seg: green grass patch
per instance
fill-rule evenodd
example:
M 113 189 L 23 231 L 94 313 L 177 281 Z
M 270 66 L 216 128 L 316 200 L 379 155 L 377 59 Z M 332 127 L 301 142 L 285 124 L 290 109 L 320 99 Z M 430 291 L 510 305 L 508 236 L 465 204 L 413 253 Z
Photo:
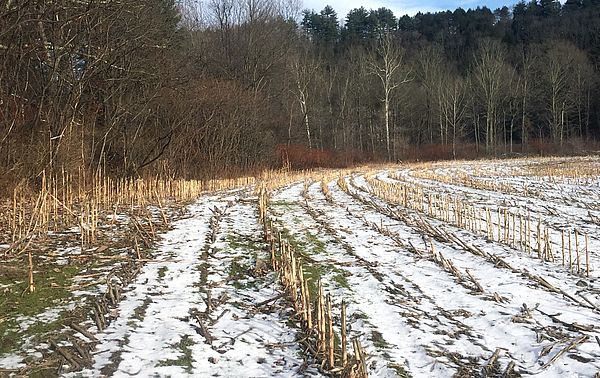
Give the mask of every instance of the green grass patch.
M 307 281 L 308 288 L 311 295 L 314 299 L 318 289 L 318 281 L 327 273 L 327 269 L 324 266 L 315 264 L 303 263 L 303 270 L 305 278 Z
M 324 253 L 325 251 L 325 246 L 326 246 L 324 242 L 318 238 L 318 236 L 308 231 L 305 232 L 305 237 L 307 241 L 306 243 L 310 248 L 312 253 L 317 254 Z
M 294 201 L 284 200 L 278 200 L 276 201 L 270 201 L 269 204 L 270 207 L 281 207 L 281 208 L 289 211 L 294 210 L 294 207 L 298 206 L 298 203 Z
M 317 254 L 324 253 L 326 249 L 326 244 L 321 240 L 314 234 L 307 230 L 300 237 L 296 234 L 292 234 L 290 230 L 286 228 L 281 228 L 283 229 L 279 229 L 282 239 L 286 240 L 292 247 L 294 249 L 301 252 L 309 254 Z
M 228 269 L 228 274 L 233 281 L 234 287 L 239 288 L 251 287 L 255 285 L 255 281 L 252 272 L 255 266 L 257 260 L 270 261 L 270 252 L 268 251 L 267 244 L 261 240 L 257 240 L 251 237 L 242 235 L 235 233 L 229 233 L 227 237 L 228 248 L 236 252 Z
M 261 249 L 263 247 L 255 241 L 248 238 L 243 237 L 239 235 L 231 233 L 227 235 L 227 243 L 230 248 L 234 250 L 242 250 L 252 252 L 256 255 L 256 251 Z
M 18 326 L 15 322 L 11 321 L 0 325 L 3 329 L 0 332 L 0 355 L 2 354 L 16 351 L 23 340 L 23 335 L 17 331 Z
M 396 363 L 391 362 L 387 365 L 392 369 L 396 371 L 397 377 L 402 378 L 410 378 L 412 377 L 409 372 L 405 369 L 405 367 L 401 365 Z
M 0 324 L 0 354 L 9 353 L 17 351 L 26 340 L 33 338 L 33 342 L 40 342 L 45 340 L 47 335 L 62 328 L 64 324 L 64 319 L 65 313 L 61 312 L 56 320 L 52 321 L 35 321 L 25 329 L 22 329 L 18 321 L 13 318 L 5 322 Z
M 0 355 L 6 353 L 13 353 L 19 350 L 25 341 L 32 340 L 33 344 L 44 341 L 47 341 L 48 335 L 61 329 L 64 324 L 64 315 L 62 312 L 56 320 L 48 322 L 42 321 L 36 322 L 28 327 L 26 330 L 22 330 L 19 326 L 18 322 L 13 320 L 1 325 L 3 329 L 0 332 Z
M 345 275 L 345 271 L 333 265 L 329 264 L 307 261 L 305 258 L 302 265 L 306 277 L 308 280 L 308 287 L 311 295 L 316 295 L 318 280 L 326 277 L 339 286 L 346 289 L 351 289 L 349 284 Z M 294 250 L 298 251 L 300 255 L 305 254 L 309 256 L 312 255 L 325 253 L 326 249 L 326 243 L 319 239 L 317 235 L 307 231 L 300 237 L 293 234 L 286 228 L 280 229 L 281 237 L 289 243 Z
M 163 266 L 158 269 L 158 278 L 162 279 L 163 278 L 166 276 L 166 271 L 167 273 L 168 269 L 166 266 Z
M 379 348 L 377 349 L 389 348 L 390 346 L 387 342 L 383 337 L 382 333 L 379 332 L 375 330 L 371 330 L 371 339 L 375 347 Z
M 34 273 L 35 292 L 31 293 L 28 289 L 28 272 L 26 268 L 20 269 L 0 269 L 0 286 L 4 287 L 0 301 L 0 354 L 17 351 L 26 340 L 35 337 L 40 339 L 49 333 L 57 330 L 62 327 L 64 315 L 60 314 L 58 319 L 54 321 L 36 321 L 26 329 L 22 329 L 16 320 L 20 316 L 31 317 L 42 313 L 47 310 L 68 302 L 72 295 L 68 287 L 74 278 L 80 271 L 82 267 L 73 265 L 51 268 L 44 266 L 36 266 Z
M 239 259 L 235 258 L 234 258 L 228 268 L 228 273 L 231 278 L 239 278 L 246 275 L 249 267 L 239 262 Z
M 228 275 L 232 281 L 232 285 L 237 289 L 244 289 L 247 285 L 240 281 L 249 279 L 248 274 L 249 266 L 246 265 L 239 262 L 240 259 L 234 258 L 228 268 Z
M 0 303 L 2 308 L 2 315 L 9 316 L 32 316 L 42 312 L 49 307 L 53 307 L 71 296 L 71 294 L 67 287 L 71 284 L 72 280 L 80 271 L 81 267 L 77 266 L 67 266 L 46 269 L 42 266 L 37 268 L 34 272 L 34 277 L 35 291 L 31 294 L 28 289 L 28 272 L 23 276 L 16 277 L 12 274 L 4 274 L 0 279 L 0 284 L 9 286 L 3 293 Z
M 177 344 L 173 345 L 173 348 L 177 349 L 181 352 L 181 356 L 176 359 L 171 359 L 160 361 L 157 366 L 178 366 L 183 367 L 185 371 L 189 374 L 191 374 L 193 369 L 193 360 L 191 346 L 193 346 L 195 343 L 189 335 L 183 335 L 181 339 Z
M 134 309 L 134 313 L 132 316 L 133 319 L 137 319 L 139 321 L 143 321 L 145 317 L 146 312 L 149 306 L 153 301 L 152 301 L 151 297 L 146 297 L 142 303 L 143 304 Z

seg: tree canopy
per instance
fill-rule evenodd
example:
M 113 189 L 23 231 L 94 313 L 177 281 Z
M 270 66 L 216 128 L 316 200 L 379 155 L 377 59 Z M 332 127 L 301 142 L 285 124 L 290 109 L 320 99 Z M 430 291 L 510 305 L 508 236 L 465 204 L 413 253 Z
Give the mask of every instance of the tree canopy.
M 37 177 L 42 170 L 103 169 L 118 175 L 139 175 L 146 171 L 163 172 L 184 177 L 201 177 L 282 164 L 282 155 L 295 166 L 340 165 L 376 159 L 389 160 L 543 151 L 578 152 L 590 148 L 600 135 L 600 0 L 533 0 L 495 9 L 484 7 L 395 16 L 390 9 L 353 8 L 345 17 L 328 5 L 321 10 L 301 10 L 296 0 L 212 0 L 207 2 L 163 0 L 138 1 L 124 0 L 117 2 L 8 2 L 0 10 L 0 173 L 9 178 Z

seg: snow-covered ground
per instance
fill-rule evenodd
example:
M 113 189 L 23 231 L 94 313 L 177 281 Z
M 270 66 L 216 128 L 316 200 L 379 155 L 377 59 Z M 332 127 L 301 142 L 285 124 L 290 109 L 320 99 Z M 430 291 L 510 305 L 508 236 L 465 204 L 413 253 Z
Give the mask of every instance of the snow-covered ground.
M 600 371 L 600 222 L 600 180 L 594 169 L 600 174 L 600 158 L 565 158 L 527 160 L 456 162 L 374 168 L 311 178 L 272 191 L 267 215 L 298 252 L 310 284 L 320 279 L 337 309 L 343 300 L 347 305 L 349 338 L 358 337 L 366 352 L 369 375 L 381 377 L 524 376 L 549 377 L 592 377 Z M 248 190 L 205 195 L 188 208 L 188 216 L 173 223 L 172 229 L 163 235 L 152 260 L 123 294 L 123 298 L 111 315 L 115 319 L 105 330 L 97 331 L 91 321 L 86 325 L 98 339 L 91 368 L 65 376 L 131 376 L 300 377 L 321 375 L 300 345 L 298 321 L 284 298 L 276 299 L 283 290 L 268 265 L 269 251 L 261 236 L 256 197 Z M 504 210 L 542 220 L 544 227 L 589 235 L 590 273 L 565 268 L 560 258 L 548 261 L 524 250 L 520 244 L 493 238 L 482 232 L 445 219 L 417 206 L 404 207 L 378 194 L 374 187 L 380 184 L 418 187 L 425 199 L 438 194 L 479 209 Z M 548 242 L 556 254 L 561 246 L 560 236 L 550 234 Z M 563 173 L 581 169 L 581 174 L 553 176 L 553 167 L 561 167 Z M 10 355 L 0 357 L 0 367 L 14 365 Z
M 319 182 L 297 184 L 275 195 L 270 206 L 280 225 L 309 245 L 310 260 L 322 266 L 327 287 L 349 303 L 349 311 L 364 315 L 350 324 L 360 336 L 370 357 L 370 373 L 375 376 L 392 376 L 389 370 L 399 366 L 414 376 L 473 376 L 484 372 L 500 374 L 512 372 L 527 376 L 559 377 L 568 376 L 592 377 L 600 368 L 600 330 L 600 289 L 597 278 L 600 261 L 597 224 L 590 222 L 588 212 L 595 212 L 585 203 L 594 203 L 600 192 L 599 179 L 588 178 L 569 193 L 563 186 L 573 186 L 573 180 L 549 180 L 555 189 L 536 196 L 523 193 L 507 193 L 421 178 L 415 169 L 393 168 L 364 174 L 358 173 L 345 177 L 344 191 L 336 181 L 327 181 L 327 196 Z M 419 184 L 425 192 L 446 193 L 478 205 L 497 208 L 508 204 L 516 211 L 528 211 L 532 217 L 542 216 L 550 226 L 567 225 L 589 234 L 591 272 L 589 277 L 571 272 L 556 261 L 542 261 L 516 248 L 430 217 L 422 212 L 387 203 L 371 194 L 369 180 L 374 177 L 391 182 L 402 180 Z M 494 173 L 500 182 L 509 182 L 525 161 L 481 163 Z M 473 248 L 466 249 L 451 238 L 444 240 L 431 235 L 422 224 L 427 224 L 454 236 Z M 450 174 L 456 168 L 450 163 L 439 163 L 439 175 Z M 531 188 L 545 182 L 534 177 Z M 462 168 L 468 172 L 470 166 L 465 163 Z M 521 179 L 524 186 L 528 179 L 523 175 Z M 575 193 L 576 200 L 568 200 Z M 556 246 L 561 241 L 551 240 Z
M 279 295 L 275 276 L 261 268 L 257 269 L 257 260 L 262 261 L 267 258 L 257 217 L 256 206 L 235 196 L 205 196 L 189 208 L 190 216 L 173 224 L 173 229 L 164 235 L 155 256 L 158 262 L 147 264 L 134 283 L 129 287 L 117 309 L 117 320 L 96 336 L 100 341 L 94 352 L 94 366 L 90 369 L 69 376 L 165 376 L 222 377 L 319 376 L 316 370 L 305 363 L 295 338 L 297 330 L 288 323 L 289 311 L 282 299 L 277 306 L 269 305 L 258 307 L 259 303 Z

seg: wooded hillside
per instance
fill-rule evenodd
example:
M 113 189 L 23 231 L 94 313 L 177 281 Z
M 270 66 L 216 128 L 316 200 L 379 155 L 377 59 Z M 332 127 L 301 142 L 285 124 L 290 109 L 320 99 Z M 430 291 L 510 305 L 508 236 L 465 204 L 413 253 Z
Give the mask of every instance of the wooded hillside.
M 203 178 L 289 163 L 294 167 L 345 165 L 370 160 L 445 158 L 530 152 L 537 153 L 590 151 L 600 134 L 600 4 L 599 0 L 567 1 L 563 6 L 557 1 L 541 0 L 493 10 L 484 7 L 398 17 L 387 9 L 354 9 L 342 19 L 330 6 L 320 11 L 304 11 L 296 0 L 211 0 L 206 2 L 163 0 L 54 1 L 43 2 L 7 0 L 0 11 L 0 193 L 5 193 L 21 180 L 39 180 L 42 172 L 103 172 L 118 176 L 158 174 L 189 178 Z

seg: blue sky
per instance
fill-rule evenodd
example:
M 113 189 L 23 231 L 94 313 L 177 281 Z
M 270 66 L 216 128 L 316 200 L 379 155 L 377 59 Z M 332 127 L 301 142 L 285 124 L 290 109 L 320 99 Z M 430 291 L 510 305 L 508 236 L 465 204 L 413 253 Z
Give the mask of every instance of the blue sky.
M 304 0 L 303 5 L 303 9 L 313 9 L 320 12 L 326 5 L 331 5 L 337 13 L 340 19 L 344 19 L 349 10 L 363 6 L 367 9 L 375 9 L 381 7 L 385 7 L 391 9 L 398 18 L 405 14 L 413 15 L 418 12 L 430 12 L 450 9 L 453 10 L 459 7 L 466 9 L 485 5 L 493 10 L 504 5 L 511 6 L 519 0 L 514 0 L 507 2 L 500 0 Z

